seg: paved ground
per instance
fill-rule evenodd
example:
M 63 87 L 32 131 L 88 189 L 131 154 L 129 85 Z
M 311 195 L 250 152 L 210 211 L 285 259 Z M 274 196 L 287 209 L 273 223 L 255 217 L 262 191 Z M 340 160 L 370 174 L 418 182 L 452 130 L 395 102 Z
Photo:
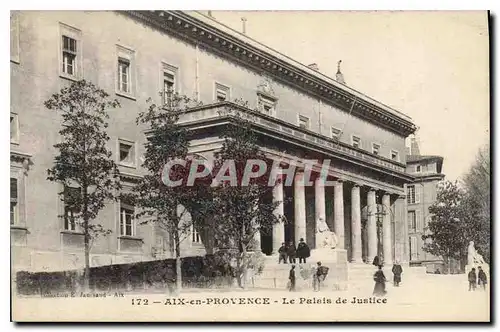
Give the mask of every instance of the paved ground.
M 14 319 L 33 318 L 40 320 L 52 320 L 155 321 L 197 321 L 201 320 L 218 321 L 224 320 L 241 321 L 267 321 L 271 320 L 284 321 L 454 321 L 489 321 L 489 291 L 469 292 L 465 275 L 415 275 L 407 277 L 403 274 L 403 282 L 398 289 L 388 282 L 387 289 L 386 303 L 374 304 L 370 303 L 352 304 L 354 297 L 370 302 L 374 282 L 368 280 L 356 290 L 346 291 L 330 291 L 314 292 L 310 290 L 300 290 L 294 293 L 283 290 L 252 289 L 248 290 L 185 290 L 177 300 L 160 293 L 138 294 L 126 294 L 122 297 L 115 297 L 112 292 L 104 298 L 60 298 L 22 298 L 13 301 Z M 145 306 L 144 299 L 148 302 Z M 338 303 L 344 300 L 344 304 Z

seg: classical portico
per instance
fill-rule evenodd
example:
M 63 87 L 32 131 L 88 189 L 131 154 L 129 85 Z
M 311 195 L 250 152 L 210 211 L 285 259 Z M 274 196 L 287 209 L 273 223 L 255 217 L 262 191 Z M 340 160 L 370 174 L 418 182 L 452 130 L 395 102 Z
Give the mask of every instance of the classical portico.
M 326 224 L 329 230 L 335 233 L 336 248 L 346 250 L 349 261 L 353 263 L 372 263 L 374 257 L 379 256 L 387 265 L 396 260 L 402 263 L 408 262 L 408 241 L 404 195 L 404 185 L 412 179 L 405 171 L 404 163 L 379 156 L 261 113 L 254 113 L 242 106 L 226 102 L 192 108 L 182 117 L 180 122 L 199 134 L 201 138 L 191 142 L 193 153 L 210 154 L 220 148 L 222 141 L 217 134 L 227 126 L 231 125 L 232 117 L 237 113 L 255 123 L 260 145 L 270 160 L 280 165 L 277 171 L 286 181 L 277 181 L 272 191 L 272 200 L 279 202 L 274 212 L 277 216 L 284 216 L 286 221 L 275 225 L 267 234 L 256 234 L 256 243 L 261 245 L 257 249 L 268 255 L 275 255 L 283 242 L 292 242 L 296 244 L 303 238 L 313 250 L 319 247 L 316 231 L 319 221 Z
M 301 238 L 306 239 L 311 237 L 308 231 L 317 228 L 318 220 L 326 220 L 330 230 L 334 231 L 338 241 L 335 248 L 342 249 L 348 249 L 349 260 L 354 263 L 371 263 L 375 256 L 382 257 L 385 264 L 392 264 L 395 258 L 395 252 L 398 245 L 394 242 L 393 225 L 397 219 L 395 213 L 399 198 L 398 194 L 385 191 L 338 178 L 326 180 L 318 176 L 313 182 L 312 180 L 314 197 L 307 197 L 305 193 L 306 186 L 304 185 L 306 174 L 300 168 L 295 174 L 291 188 L 285 190 L 285 181 L 278 181 L 273 189 L 273 200 L 281 203 L 275 209 L 275 215 L 288 217 L 287 226 L 283 222 L 274 225 L 272 235 L 272 249 L 271 254 L 275 254 L 283 242 L 293 241 L 297 243 Z M 291 193 L 293 220 L 285 215 L 285 192 Z M 308 201 L 314 201 L 314 219 L 307 218 L 308 212 Z M 312 249 L 320 248 L 317 238 L 313 243 L 307 243 Z M 366 202 L 365 209 L 369 212 L 363 217 L 361 201 Z M 350 199 L 344 201 L 344 191 L 350 191 Z M 405 256 L 403 251 L 398 253 L 398 260 L 403 261 Z M 350 205 L 350 213 L 344 214 L 345 205 Z M 285 227 L 292 231 L 293 235 L 286 236 Z M 366 232 L 366 241 L 363 240 L 362 232 Z M 362 254 L 365 247 L 366 255 Z M 314 225 L 308 225 L 311 221 Z M 330 208 L 326 208 L 327 204 Z

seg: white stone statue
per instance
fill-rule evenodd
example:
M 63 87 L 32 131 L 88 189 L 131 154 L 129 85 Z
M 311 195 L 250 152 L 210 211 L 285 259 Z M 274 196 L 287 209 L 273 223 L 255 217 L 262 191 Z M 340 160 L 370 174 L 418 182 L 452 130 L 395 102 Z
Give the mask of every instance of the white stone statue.
M 482 264 L 486 264 L 483 258 L 483 257 L 476 251 L 473 240 L 469 242 L 468 251 L 468 257 L 467 255 L 468 266 L 473 266 Z
M 319 218 L 317 222 L 316 232 L 316 236 L 318 248 L 326 248 L 331 249 L 335 248 L 338 242 L 338 240 L 336 234 L 330 230 L 326 222 L 323 218 Z

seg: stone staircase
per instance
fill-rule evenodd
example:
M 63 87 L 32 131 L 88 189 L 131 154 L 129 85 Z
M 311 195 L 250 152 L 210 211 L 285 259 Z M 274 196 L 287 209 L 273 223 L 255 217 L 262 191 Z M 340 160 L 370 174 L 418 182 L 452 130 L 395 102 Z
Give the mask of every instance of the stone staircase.
M 343 271 L 342 265 L 337 266 L 326 263 L 325 265 L 331 267 L 324 286 L 336 290 L 364 291 L 374 286 L 373 276 L 377 268 L 371 264 L 359 263 L 347 263 L 347 271 Z M 278 256 L 266 256 L 266 260 L 264 269 L 262 273 L 251 277 L 251 283 L 255 288 L 276 289 L 286 289 L 290 270 L 292 264 L 278 264 Z M 301 273 L 302 268 L 308 270 L 316 264 L 316 260 L 308 260 L 307 264 L 300 264 L 296 263 L 296 286 L 297 290 L 304 289 L 313 289 L 312 281 L 312 277 L 305 279 L 301 278 L 301 275 L 308 275 L 308 273 Z M 425 267 L 411 267 L 403 265 L 403 269 L 402 284 L 409 280 L 426 274 Z M 382 268 L 389 284 L 393 282 L 392 265 Z

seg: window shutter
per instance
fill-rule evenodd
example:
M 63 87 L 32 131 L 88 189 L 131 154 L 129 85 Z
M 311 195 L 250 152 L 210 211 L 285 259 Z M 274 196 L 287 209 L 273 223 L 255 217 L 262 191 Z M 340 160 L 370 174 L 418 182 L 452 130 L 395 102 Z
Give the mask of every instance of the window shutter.
M 15 178 L 10 178 L 10 191 L 11 199 L 17 199 L 18 195 L 17 186 L 17 179 Z
M 415 185 L 415 203 L 420 203 L 421 190 L 421 186 L 419 185 Z
M 415 211 L 415 216 L 416 220 L 415 225 L 416 223 L 416 230 L 417 232 L 422 230 L 421 221 L 420 211 L 416 210 L 418 211 Z

